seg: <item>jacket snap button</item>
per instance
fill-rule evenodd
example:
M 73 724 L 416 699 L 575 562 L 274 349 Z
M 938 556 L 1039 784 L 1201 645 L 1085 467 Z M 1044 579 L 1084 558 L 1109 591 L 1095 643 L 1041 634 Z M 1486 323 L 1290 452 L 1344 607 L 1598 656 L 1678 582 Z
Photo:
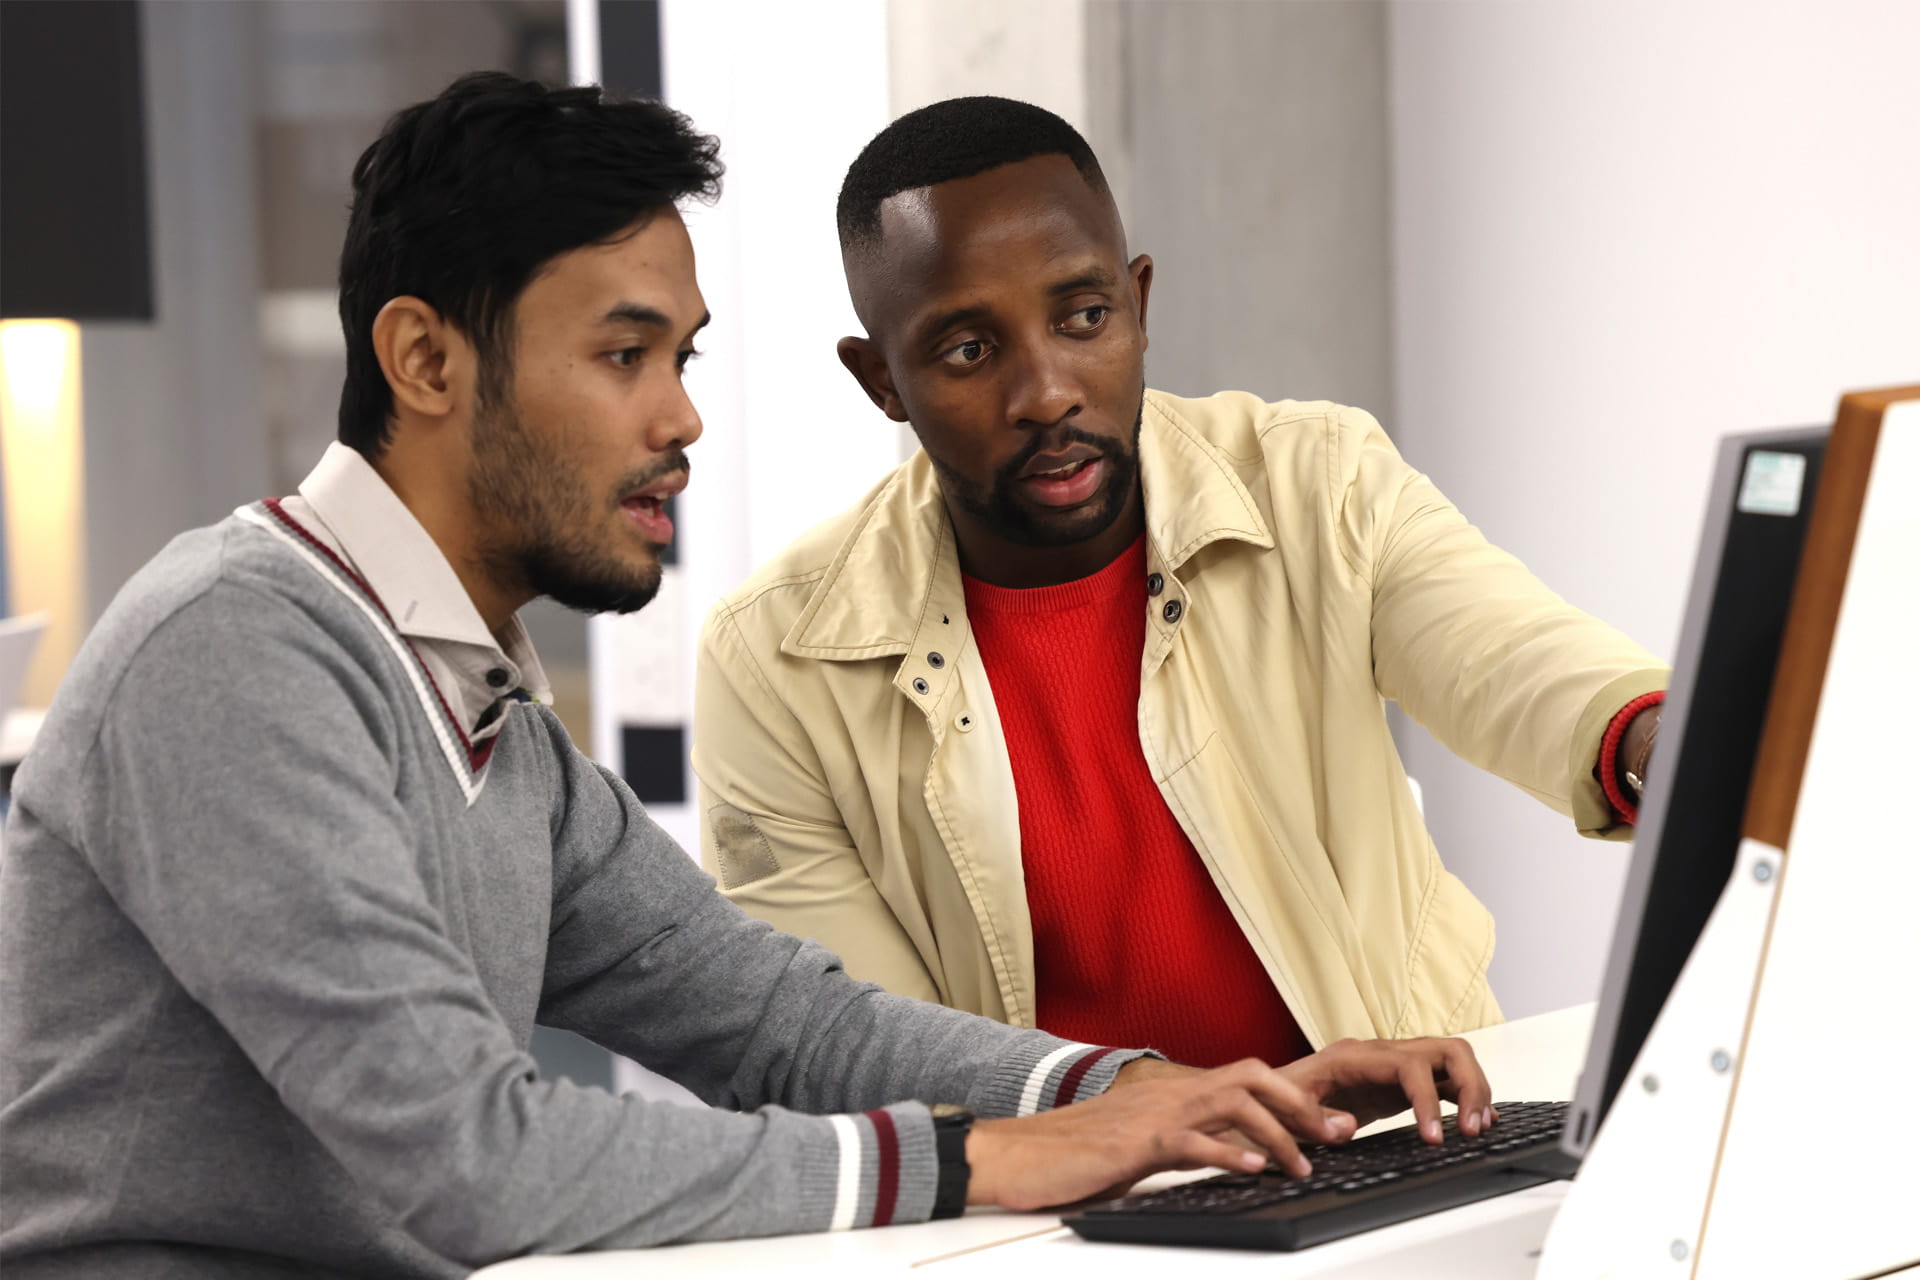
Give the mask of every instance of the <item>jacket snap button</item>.
M 1182 604 L 1178 599 L 1168 600 L 1163 609 L 1163 616 L 1168 623 L 1174 623 L 1178 621 L 1182 613 Z
M 929 692 L 930 686 L 925 679 L 916 677 L 912 682 L 912 686 L 916 693 L 924 695 Z
M 936 651 L 932 651 L 927 654 L 927 662 L 930 667 L 937 670 L 943 668 L 945 664 L 945 660 L 942 654 Z
M 969 732 L 972 728 L 974 724 L 973 718 L 968 714 L 962 714 L 956 718 L 955 724 L 959 731 L 964 732 Z
M 1151 573 L 1147 580 L 1147 588 L 1150 596 L 1158 596 L 1164 588 L 1164 580 L 1162 575 L 1158 573 Z

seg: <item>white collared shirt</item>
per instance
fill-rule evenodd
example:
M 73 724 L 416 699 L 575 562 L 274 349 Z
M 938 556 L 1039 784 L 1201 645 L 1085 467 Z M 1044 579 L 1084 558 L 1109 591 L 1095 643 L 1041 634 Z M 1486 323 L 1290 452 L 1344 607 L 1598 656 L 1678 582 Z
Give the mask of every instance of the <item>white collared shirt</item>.
M 519 617 L 511 617 L 496 637 L 488 628 L 439 545 L 367 460 L 352 448 L 335 441 L 299 487 L 298 495 L 284 499 L 280 505 L 358 574 L 417 653 L 473 744 L 494 736 L 504 721 L 499 702 L 518 693 L 547 704 L 553 696 L 544 670 Z

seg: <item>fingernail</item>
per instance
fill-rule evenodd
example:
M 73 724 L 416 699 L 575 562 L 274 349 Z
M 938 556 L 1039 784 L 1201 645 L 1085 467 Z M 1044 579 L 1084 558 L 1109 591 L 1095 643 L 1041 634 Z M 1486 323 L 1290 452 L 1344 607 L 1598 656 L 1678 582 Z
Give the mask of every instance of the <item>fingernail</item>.
M 1266 1157 L 1256 1152 L 1246 1152 L 1240 1157 L 1242 1166 L 1249 1171 L 1258 1171 L 1264 1169 L 1267 1163 Z
M 1483 1108 L 1481 1112 L 1481 1126 L 1483 1130 L 1492 1127 L 1494 1120 L 1494 1115 L 1491 1108 Z
M 1353 1116 L 1344 1113 L 1330 1116 L 1327 1121 L 1329 1129 L 1336 1134 L 1343 1135 L 1352 1132 L 1355 1127 L 1355 1120 Z
M 1464 1134 L 1471 1136 L 1478 1132 L 1481 1124 L 1480 1113 L 1461 1113 L 1458 1118 L 1458 1126 Z
M 1427 1137 L 1436 1142 L 1442 1140 L 1442 1127 L 1437 1121 L 1430 1120 L 1423 1123 L 1422 1131 Z

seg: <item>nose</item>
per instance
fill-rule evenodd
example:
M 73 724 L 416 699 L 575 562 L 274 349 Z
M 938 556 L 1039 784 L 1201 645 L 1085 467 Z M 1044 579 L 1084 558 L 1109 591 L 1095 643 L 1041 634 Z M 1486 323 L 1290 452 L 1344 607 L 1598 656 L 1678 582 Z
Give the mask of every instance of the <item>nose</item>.
M 1006 414 L 1012 424 L 1028 428 L 1052 426 L 1080 411 L 1084 398 L 1082 389 L 1066 353 L 1058 350 L 1058 344 L 1043 338 L 1028 344 L 1007 363 L 1011 366 L 1007 386 Z
M 661 404 L 648 426 L 646 444 L 652 452 L 663 453 L 674 448 L 685 448 L 699 439 L 703 432 L 703 421 L 682 381 L 676 378 L 671 382 L 667 400 Z

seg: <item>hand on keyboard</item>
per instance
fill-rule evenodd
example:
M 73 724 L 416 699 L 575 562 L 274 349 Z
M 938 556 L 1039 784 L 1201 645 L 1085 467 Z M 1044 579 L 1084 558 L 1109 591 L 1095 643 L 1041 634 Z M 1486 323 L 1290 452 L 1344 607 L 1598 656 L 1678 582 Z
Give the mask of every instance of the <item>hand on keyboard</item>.
M 1498 1119 L 1488 1082 L 1468 1043 L 1458 1039 L 1430 1038 L 1414 1040 L 1340 1041 L 1280 1069 L 1281 1073 L 1323 1106 L 1352 1115 L 1359 1127 L 1411 1107 L 1421 1136 L 1431 1144 L 1442 1141 L 1441 1099 L 1458 1104 L 1458 1128 L 1467 1136 L 1478 1135 Z
M 1478 1128 L 1490 1113 L 1490 1091 L 1470 1048 L 1462 1040 L 1341 1042 L 1279 1070 L 1250 1059 L 1210 1071 L 1158 1074 L 1073 1106 L 1028 1117 L 978 1121 L 969 1136 L 966 1156 L 973 1170 L 968 1200 L 1028 1210 L 1121 1191 L 1143 1176 L 1163 1170 L 1214 1167 L 1250 1171 L 1264 1169 L 1269 1155 L 1280 1168 L 1301 1178 L 1312 1172 L 1298 1142 L 1343 1143 L 1367 1120 L 1412 1106 L 1424 1129 L 1430 1118 L 1437 1141 L 1440 1098 L 1456 1099 Z M 1236 1144 L 1242 1136 L 1256 1151 Z

